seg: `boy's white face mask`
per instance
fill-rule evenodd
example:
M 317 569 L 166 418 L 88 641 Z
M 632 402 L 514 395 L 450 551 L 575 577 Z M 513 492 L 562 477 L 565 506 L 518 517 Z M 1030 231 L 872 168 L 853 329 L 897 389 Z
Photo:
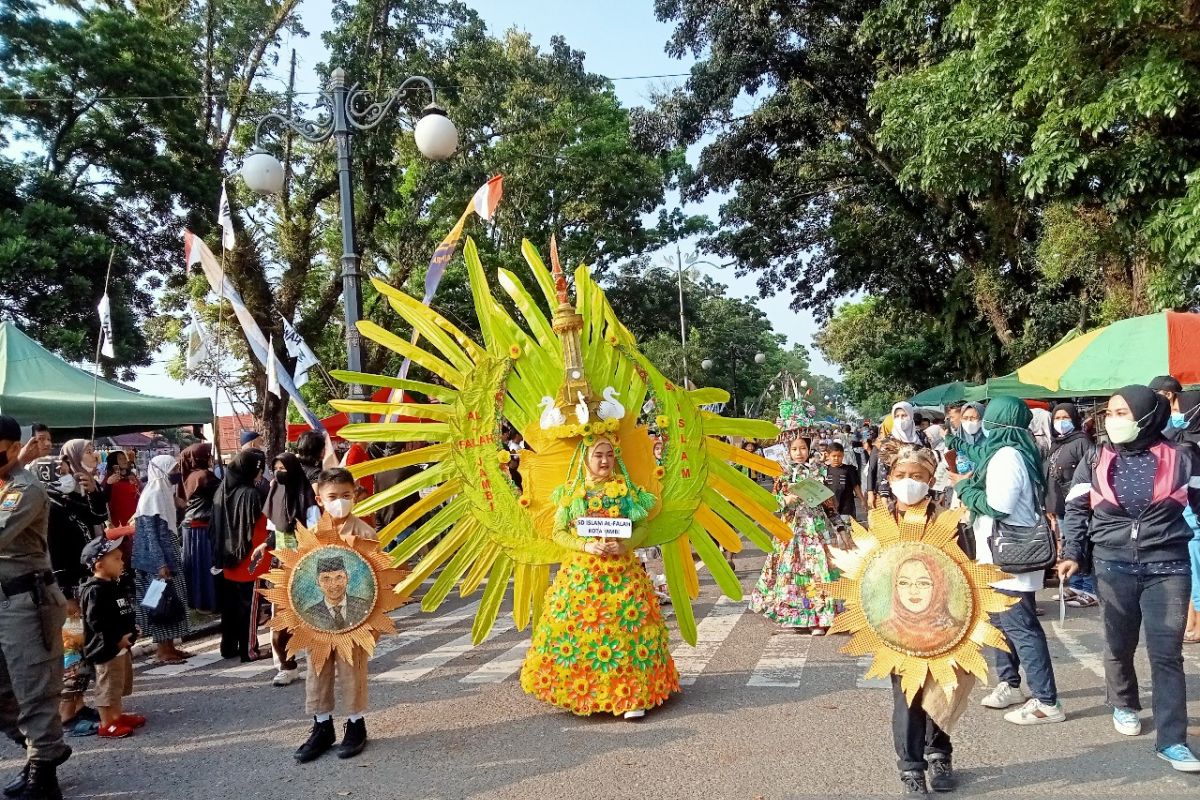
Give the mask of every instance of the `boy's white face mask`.
M 353 501 L 348 499 L 337 499 L 326 503 L 325 508 L 331 516 L 336 519 L 343 519 L 350 516 L 353 506 Z

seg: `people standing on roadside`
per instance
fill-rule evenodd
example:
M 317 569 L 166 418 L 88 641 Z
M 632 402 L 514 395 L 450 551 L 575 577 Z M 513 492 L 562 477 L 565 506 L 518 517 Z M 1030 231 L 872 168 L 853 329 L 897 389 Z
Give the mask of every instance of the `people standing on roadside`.
M 265 557 L 268 550 L 288 549 L 295 550 L 297 546 L 296 533 L 298 526 L 314 527 L 319 516 L 314 492 L 296 455 L 288 452 L 276 457 L 273 468 L 274 476 L 265 505 L 268 535 L 266 541 L 256 547 L 251 561 Z M 272 632 L 272 651 L 278 670 L 272 681 L 274 686 L 288 686 L 298 678 L 298 666 L 294 657 L 288 655 L 287 646 L 291 638 L 291 633 L 283 628 Z
M 910 402 L 902 401 L 893 405 L 891 415 L 892 425 L 890 435 L 880 440 L 879 444 L 880 448 L 889 440 L 901 444 L 915 444 L 929 449 L 929 441 L 924 432 L 917 426 L 916 415 Z M 874 483 L 869 488 L 874 494 L 873 503 L 878 503 L 891 497 L 888 479 L 888 469 L 885 463 L 880 462 L 875 455 Z
M 63 677 L 62 627 L 66 617 L 66 600 L 56 584 L 49 556 L 47 530 L 49 515 L 47 494 L 41 483 L 20 464 L 21 434 L 19 422 L 10 416 L 0 414 L 0 587 L 5 599 L 0 621 L 0 702 L 0 728 L 12 741 L 26 745 L 26 762 L 19 776 L 4 789 L 5 795 L 26 800 L 53 800 L 61 797 L 56 770 L 71 756 L 71 750 L 64 742 L 58 703 Z
M 323 434 L 315 430 L 310 430 L 302 433 L 296 441 L 296 455 L 302 466 L 306 478 L 312 486 L 315 493 L 316 485 L 323 468 L 324 453 L 326 446 L 326 440 Z
M 52 438 L 50 430 L 45 424 L 36 422 L 31 425 L 31 436 L 21 449 L 19 460 L 21 467 L 27 466 L 40 458 L 45 458 L 51 455 L 52 449 Z
M 134 513 L 135 533 L 132 544 L 132 566 L 135 572 L 137 622 L 143 633 L 157 644 L 156 662 L 160 665 L 184 663 L 190 654 L 178 648 L 174 640 L 185 638 L 190 630 L 186 604 L 188 593 L 182 566 L 181 550 L 176 523 L 180 501 L 171 482 L 171 475 L 176 467 L 176 459 L 168 454 L 152 458 L 148 467 L 148 480 Z M 155 578 L 165 580 L 180 604 L 174 622 L 152 618 L 142 601 Z
M 839 530 L 848 530 L 850 520 L 857 518 L 856 500 L 860 501 L 865 509 L 866 499 L 861 486 L 861 477 L 857 468 L 845 460 L 845 451 L 840 441 L 830 444 L 829 459 L 825 472 L 825 484 L 833 493 L 832 503 L 833 513 L 838 516 Z
M 225 474 L 214 498 L 211 525 L 213 548 L 212 568 L 221 570 L 221 653 L 224 658 L 239 657 L 242 662 L 254 661 L 262 656 L 258 644 L 258 595 L 254 590 L 257 579 L 269 565 L 263 559 L 251 564 L 255 548 L 266 541 L 267 535 L 262 497 L 256 486 L 264 471 L 264 458 L 259 450 L 244 450 L 235 455 L 225 469 Z
M 177 488 L 177 496 L 184 502 L 184 513 L 182 525 L 183 539 L 183 565 L 184 581 L 188 590 L 187 607 L 206 613 L 216 613 L 219 609 L 215 577 L 211 571 L 213 560 L 213 547 L 209 529 L 213 511 L 214 497 L 220 482 L 211 469 L 212 445 L 201 441 L 184 449 L 180 457 L 180 482 Z
M 999 520 L 1014 526 L 1035 526 L 1042 514 L 1045 483 L 1040 455 L 1029 427 L 1033 416 L 1025 403 L 1014 397 L 1003 396 L 992 399 L 983 417 L 984 442 L 971 448 L 955 442 L 955 450 L 967 452 L 975 467 L 970 475 L 953 478 L 960 500 L 972 515 L 977 560 L 983 563 L 996 563 L 990 544 Z M 1056 723 L 1066 720 L 1058 695 L 1046 635 L 1037 615 L 1035 592 L 1042 587 L 1043 570 L 1019 573 L 991 585 L 1019 602 L 992 617 L 992 624 L 1003 632 L 1010 651 L 993 650 L 999 683 L 982 701 L 984 706 L 998 710 L 1021 704 L 1016 710 L 1006 713 L 1005 720 L 1020 725 Z M 1019 667 L 1023 665 L 1033 697 L 1024 702 Z
M 1193 537 L 1189 543 L 1189 552 L 1191 564 L 1191 602 L 1189 603 L 1187 621 L 1183 640 L 1185 644 L 1200 644 L 1200 521 L 1188 505 L 1184 512 L 1184 516 L 1193 532 Z M 1180 445 L 1191 450 L 1195 458 L 1200 461 L 1200 391 L 1188 391 L 1180 394 L 1178 398 L 1178 406 L 1184 417 L 1184 424 L 1179 433 L 1179 441 Z
M 135 469 L 124 452 L 119 450 L 114 450 L 106 457 L 106 470 L 103 485 L 110 527 L 123 527 L 130 524 L 138 504 L 141 486 Z
M 961 416 L 960 433 L 954 437 L 954 443 L 947 442 L 947 449 L 961 448 L 956 451 L 956 472 L 961 475 L 969 474 L 976 468 L 967 451 L 982 443 L 985 437 L 983 430 L 983 419 L 985 412 L 985 407 L 980 403 L 967 403 L 962 407 Z
M 1162 434 L 1171 413 L 1169 401 L 1143 385 L 1120 388 L 1108 402 L 1105 425 L 1111 444 L 1101 447 L 1093 463 L 1081 462 L 1068 498 L 1064 529 L 1064 555 L 1057 572 L 1065 579 L 1080 571 L 1091 545 L 1105 641 L 1104 663 L 1108 702 L 1113 708 L 1113 724 L 1118 733 L 1133 737 L 1141 733 L 1139 688 L 1134 659 L 1143 626 L 1151 670 L 1152 704 L 1158 755 L 1178 771 L 1200 772 L 1200 762 L 1187 745 L 1188 712 L 1182 644 L 1191 589 L 1190 542 L 1194 535 L 1184 516 L 1185 507 L 1200 515 L 1200 462 L 1193 449 L 1168 442 Z
M 1049 455 L 1045 459 L 1046 494 L 1045 505 L 1045 514 L 1061 544 L 1062 536 L 1062 522 L 1066 512 L 1065 502 L 1079 464 L 1090 459 L 1094 451 L 1094 445 L 1083 429 L 1082 417 L 1075 404 L 1067 402 L 1055 406 L 1053 412 L 1053 441 Z M 1098 604 L 1094 579 L 1092 575 L 1081 572 L 1072 576 L 1064 590 L 1065 602 L 1074 607 L 1091 607 Z

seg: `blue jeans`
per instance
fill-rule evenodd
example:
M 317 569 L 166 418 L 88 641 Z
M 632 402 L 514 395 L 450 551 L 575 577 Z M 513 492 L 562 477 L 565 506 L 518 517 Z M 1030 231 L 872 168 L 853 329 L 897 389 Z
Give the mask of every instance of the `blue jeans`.
M 1200 539 L 1193 538 L 1189 543 L 1189 551 L 1191 567 L 1191 601 L 1193 608 L 1200 613 Z
M 1057 689 L 1046 637 L 1044 630 L 1036 614 L 1035 596 L 1033 592 L 1021 592 L 1006 590 L 997 590 L 1006 595 L 1018 598 L 1018 602 L 1005 611 L 991 614 L 991 623 L 1002 631 L 1011 651 L 993 650 L 998 679 L 1017 689 L 1021 682 L 1019 667 L 1024 664 L 1027 682 L 1032 696 L 1045 704 L 1052 705 L 1057 702 Z
M 1140 630 L 1144 625 L 1152 680 L 1152 707 L 1159 749 L 1186 742 L 1187 731 L 1186 686 L 1182 645 L 1191 578 L 1185 570 L 1174 574 L 1152 574 L 1159 566 L 1152 563 L 1107 562 L 1097 559 L 1095 568 L 1105 640 L 1104 661 L 1108 703 L 1115 707 L 1140 710 L 1140 704 L 1134 654 L 1139 643 Z
M 1077 573 L 1069 578 L 1066 585 L 1073 589 L 1086 592 L 1090 594 L 1095 595 L 1097 591 L 1094 574 L 1081 574 Z

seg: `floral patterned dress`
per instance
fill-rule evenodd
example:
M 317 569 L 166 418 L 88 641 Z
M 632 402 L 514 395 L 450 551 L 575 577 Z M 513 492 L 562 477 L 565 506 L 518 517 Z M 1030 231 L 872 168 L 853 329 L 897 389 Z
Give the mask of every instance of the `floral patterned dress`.
M 612 557 L 595 555 L 582 551 L 585 541 L 571 530 L 557 530 L 554 538 L 573 551 L 563 562 L 545 596 L 544 608 L 521 672 L 522 689 L 539 699 L 577 714 L 608 713 L 619 716 L 628 711 L 657 707 L 680 688 L 678 674 L 670 653 L 668 635 L 650 579 L 633 551 Z M 602 494 L 599 490 L 587 489 L 589 515 L 609 515 L 605 509 L 593 509 Z
M 838 572 L 830 565 L 828 547 L 832 540 L 832 526 L 822 508 L 810 508 L 801 503 L 786 506 L 782 497 L 788 485 L 805 477 L 824 482 L 819 468 L 809 464 L 793 465 L 786 481 L 780 481 L 775 488 L 780 501 L 783 518 L 791 524 L 795 535 L 787 542 L 775 541 L 773 551 L 768 557 L 750 599 L 749 609 L 785 626 L 801 628 L 828 628 L 838 610 L 834 599 L 818 588 L 817 584 L 837 580 Z

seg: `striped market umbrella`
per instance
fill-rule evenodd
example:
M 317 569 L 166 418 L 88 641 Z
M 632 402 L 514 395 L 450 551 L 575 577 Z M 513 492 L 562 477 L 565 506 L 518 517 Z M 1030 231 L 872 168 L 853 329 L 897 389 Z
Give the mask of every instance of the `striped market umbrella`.
M 1173 374 L 1184 386 L 1200 384 L 1200 323 L 1200 314 L 1166 312 L 1122 320 L 1065 341 L 1021 367 L 1015 373 L 1020 382 L 1042 386 L 1055 391 L 1071 391 L 1082 395 L 1107 393 L 1129 384 L 1146 384 L 1156 376 Z

